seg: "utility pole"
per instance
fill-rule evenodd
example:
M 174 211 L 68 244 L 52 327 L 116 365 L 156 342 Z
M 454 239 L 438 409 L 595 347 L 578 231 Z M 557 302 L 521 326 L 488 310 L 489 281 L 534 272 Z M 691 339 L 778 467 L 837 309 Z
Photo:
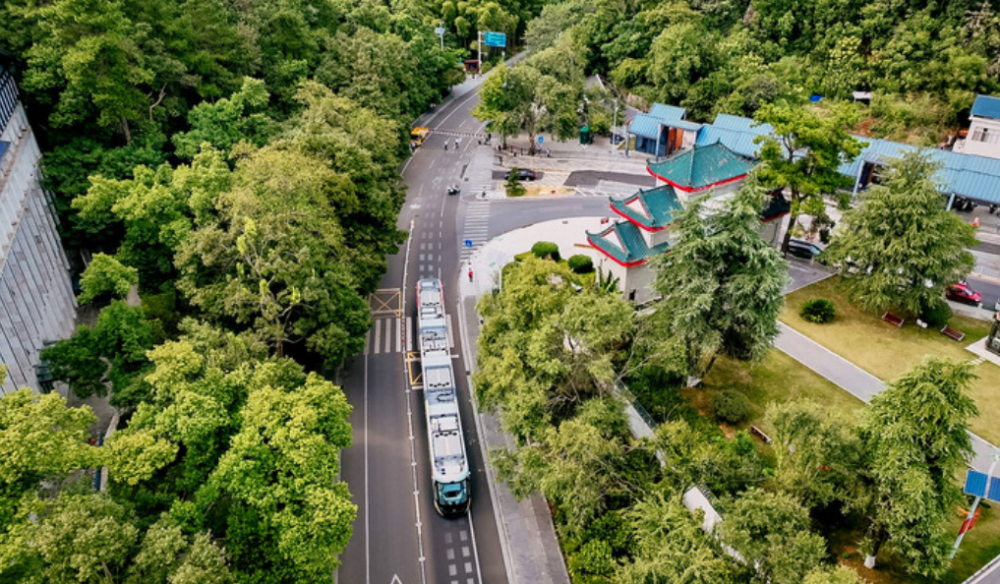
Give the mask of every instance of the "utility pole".
M 481 74 L 483 68 L 482 59 L 482 31 L 477 31 L 477 39 L 478 61 L 479 71 Z
M 443 22 L 441 22 L 438 28 L 442 31 L 439 33 L 440 43 L 440 48 L 442 52 L 444 50 L 443 39 L 444 31 Z

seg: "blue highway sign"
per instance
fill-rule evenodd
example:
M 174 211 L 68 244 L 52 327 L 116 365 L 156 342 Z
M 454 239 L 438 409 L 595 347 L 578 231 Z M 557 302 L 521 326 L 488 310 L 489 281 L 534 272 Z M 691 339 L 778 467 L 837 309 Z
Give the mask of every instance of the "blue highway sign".
M 488 32 L 484 32 L 484 43 L 486 46 L 499 47 L 506 47 L 506 33 Z

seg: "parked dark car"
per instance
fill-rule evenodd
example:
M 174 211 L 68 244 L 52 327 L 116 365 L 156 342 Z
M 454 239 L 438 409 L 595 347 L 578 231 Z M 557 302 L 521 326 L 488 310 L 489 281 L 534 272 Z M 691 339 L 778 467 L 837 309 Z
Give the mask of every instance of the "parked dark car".
M 811 243 L 800 240 L 793 239 L 789 241 L 788 253 L 794 256 L 810 260 L 821 253 L 822 249 Z
M 970 288 L 966 282 L 960 282 L 955 284 L 949 285 L 946 289 L 946 297 L 950 300 L 973 304 L 979 304 L 983 298 L 980 293 Z
M 527 169 L 518 169 L 519 180 L 532 180 L 532 181 L 536 179 L 536 174 L 533 170 Z M 512 171 L 508 171 L 504 177 L 505 180 L 509 180 L 511 172 Z
M 453 185 L 449 185 L 447 188 L 447 194 L 450 195 L 454 195 L 459 194 L 460 190 L 460 189 L 459 185 L 455 184 Z

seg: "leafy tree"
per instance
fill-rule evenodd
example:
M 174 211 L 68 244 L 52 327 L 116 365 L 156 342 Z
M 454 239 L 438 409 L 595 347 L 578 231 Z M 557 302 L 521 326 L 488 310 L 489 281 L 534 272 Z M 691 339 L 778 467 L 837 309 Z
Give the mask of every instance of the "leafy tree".
M 63 494 L 51 501 L 36 500 L 22 508 L 18 521 L 0 542 L 0 574 L 9 573 L 24 581 L 51 582 L 117 582 L 123 573 L 138 536 L 138 530 L 133 524 L 124 507 L 105 495 L 94 494 Z
M 359 351 L 371 319 L 351 270 L 351 264 L 340 259 L 351 254 L 336 214 L 353 209 L 358 203 L 352 184 L 320 160 L 292 151 L 269 148 L 257 152 L 241 166 L 236 188 L 219 201 L 219 219 L 191 233 L 178 249 L 177 264 L 182 274 L 177 286 L 189 297 L 192 303 L 217 322 L 231 322 L 264 335 L 280 357 L 287 346 L 303 342 L 311 350 L 334 362 Z
M 946 286 L 962 279 L 974 267 L 974 259 L 967 249 L 976 245 L 975 229 L 945 209 L 945 201 L 931 180 L 935 168 L 916 152 L 894 163 L 883 186 L 875 186 L 863 197 L 861 206 L 846 213 L 837 236 L 827 253 L 830 261 L 841 264 L 842 279 L 853 299 L 872 311 L 898 307 L 913 314 L 920 314 L 939 301 Z
M 678 502 L 667 497 L 660 491 L 654 491 L 633 506 L 627 513 L 634 529 L 638 547 L 634 561 L 625 564 L 617 573 L 614 581 L 623 584 L 641 584 L 649 582 L 683 582 L 691 584 L 728 584 L 736 582 L 733 565 L 722 553 L 714 539 L 704 532 L 695 515 Z
M 512 451 L 504 450 L 494 453 L 499 478 L 507 482 L 516 497 L 525 497 L 538 490 L 555 506 L 570 533 L 578 533 L 592 520 L 606 509 L 610 497 L 627 493 L 636 486 L 627 483 L 624 470 L 627 441 L 623 438 L 628 432 L 621 403 L 610 400 L 589 400 L 582 406 L 579 417 L 562 422 L 558 427 L 549 426 L 542 441 Z
M 117 259 L 102 253 L 94 254 L 91 262 L 84 271 L 81 277 L 81 283 L 82 292 L 77 300 L 83 305 L 92 302 L 98 297 L 110 294 L 118 298 L 126 298 L 132 286 L 138 284 L 138 271 L 134 268 L 122 265 Z
M 515 135 L 523 130 L 528 132 L 530 141 L 533 145 L 538 121 L 543 113 L 535 98 L 537 88 L 541 74 L 535 69 L 525 65 L 509 68 L 502 62 L 481 85 L 479 103 L 470 111 L 477 119 L 489 122 L 489 130 L 500 134 L 506 145 L 506 137 Z
M 863 579 L 853 569 L 842 566 L 834 568 L 817 569 L 808 573 L 803 581 L 803 584 L 863 584 L 867 581 Z
M 207 483 L 197 495 L 203 510 L 225 495 L 228 518 L 227 549 L 241 574 L 267 574 L 267 582 L 313 582 L 327 578 L 339 564 L 337 557 L 349 541 L 357 507 L 351 503 L 346 484 L 338 480 L 340 451 L 351 444 L 351 430 L 347 421 L 351 408 L 340 388 L 314 374 L 296 376 L 285 380 L 274 375 L 284 373 L 277 363 L 267 363 L 257 369 L 257 386 L 251 390 L 240 413 L 241 427 Z
M 153 345 L 152 328 L 140 307 L 128 306 L 124 301 L 116 300 L 100 312 L 96 326 L 92 328 L 85 325 L 79 326 L 73 337 L 61 340 L 42 351 L 42 357 L 51 367 L 53 378 L 67 383 L 78 397 L 85 399 L 93 395 L 106 396 L 109 381 L 114 392 L 118 392 L 131 384 L 148 363 L 146 353 Z
M 247 77 L 243 81 L 242 87 L 229 98 L 223 98 L 212 104 L 205 102 L 198 104 L 187 113 L 191 127 L 189 131 L 173 135 L 172 140 L 176 148 L 176 155 L 183 159 L 193 159 L 203 148 L 203 143 L 209 143 L 214 148 L 227 154 L 241 140 L 259 147 L 265 145 L 266 141 L 276 130 L 276 122 L 265 112 L 270 96 L 263 81 Z
M 665 484 L 680 488 L 693 484 L 703 484 L 716 494 L 737 494 L 749 486 L 762 484 L 766 478 L 764 465 L 750 436 L 745 432 L 738 432 L 734 440 L 721 439 L 717 432 L 713 434 L 705 432 L 703 426 L 694 427 L 685 420 L 676 420 L 659 425 L 656 429 L 655 443 L 657 452 L 670 463 L 663 468 Z
M 75 199 L 72 204 L 79 212 L 80 223 L 89 231 L 95 232 L 120 226 L 125 233 L 115 257 L 123 264 L 138 269 L 143 286 L 150 287 L 174 277 L 173 257 L 176 250 L 195 226 L 211 221 L 217 197 L 231 187 L 232 173 L 220 151 L 208 147 L 188 165 L 182 165 L 174 169 L 165 163 L 155 170 L 140 166 L 134 170 L 134 178 L 129 180 L 115 180 L 98 177 L 91 177 L 92 185 L 85 196 Z
M 862 437 L 869 459 L 866 476 L 871 488 L 866 566 L 872 568 L 879 550 L 888 542 L 902 558 L 911 572 L 937 579 L 947 570 L 950 536 L 945 527 L 962 495 L 954 477 L 964 468 L 972 449 L 968 428 L 969 418 L 978 415 L 978 409 L 967 393 L 974 378 L 973 365 L 929 356 L 925 361 L 890 383 L 884 391 L 873 398 L 862 428 Z
M 788 279 L 786 264 L 758 233 L 762 188 L 753 179 L 718 213 L 704 218 L 704 201 L 696 201 L 685 210 L 677 225 L 680 237 L 670 252 L 656 259 L 657 272 L 655 287 L 663 297 L 656 310 L 664 312 L 665 333 L 682 340 L 687 354 L 689 376 L 700 379 L 706 376 L 720 354 L 740 360 L 759 359 L 766 353 L 778 331 L 777 318 L 783 306 L 782 290 Z
M 98 460 L 96 449 L 88 444 L 89 427 L 97 420 L 89 407 L 69 408 L 62 397 L 54 393 L 39 395 L 25 387 L 0 398 L 0 532 L 11 521 L 21 496 L 38 488 L 42 480 L 67 474 L 72 471 L 88 467 Z M 0 367 L 0 383 L 5 379 L 5 368 Z
M 778 584 L 799 584 L 805 575 L 819 565 L 825 554 L 825 543 L 822 537 L 810 531 L 809 511 L 790 495 L 783 493 L 770 493 L 757 489 L 751 489 L 728 505 L 725 520 L 718 526 L 721 540 L 741 554 L 752 567 L 760 579 Z
M 165 516 L 152 525 L 144 534 L 140 549 L 129 566 L 124 580 L 125 584 L 143 584 L 153 582 L 168 582 L 172 584 L 226 584 L 234 581 L 227 565 L 225 551 L 213 542 L 207 533 L 198 533 L 192 537 L 184 534 L 180 526 Z
M 787 252 L 791 235 L 803 206 L 809 199 L 833 194 L 848 182 L 838 169 L 842 163 L 850 161 L 860 153 L 863 144 L 847 132 L 857 119 L 857 113 L 845 107 L 836 107 L 826 114 L 821 114 L 809 107 L 795 106 L 784 102 L 762 106 L 754 117 L 759 124 L 770 124 L 774 135 L 755 138 L 756 143 L 761 143 L 760 158 L 763 163 L 758 171 L 761 181 L 770 188 L 787 188 L 791 198 L 791 220 L 782 245 L 782 251 Z
M 782 491 L 794 495 L 809 508 L 826 507 L 838 501 L 849 509 L 865 496 L 859 477 L 864 473 L 865 458 L 863 448 L 857 433 L 857 421 L 839 412 L 832 411 L 813 401 L 802 400 L 769 405 L 766 414 L 767 423 L 773 428 L 774 451 L 776 462 L 775 480 Z
M 474 377 L 477 395 L 484 408 L 499 408 L 505 429 L 524 442 L 541 439 L 551 420 L 571 417 L 575 409 L 591 397 L 608 393 L 616 376 L 616 368 L 624 358 L 628 342 L 635 330 L 634 310 L 619 295 L 602 293 L 590 288 L 575 295 L 570 285 L 576 276 L 565 266 L 531 256 L 505 270 L 503 289 L 498 295 L 481 299 L 478 309 L 485 318 L 478 370 Z
M 26 90 L 43 94 L 56 106 L 49 121 L 55 126 L 67 126 L 81 121 L 89 115 L 95 115 L 99 124 L 105 127 L 116 126 L 125 134 L 127 141 L 131 141 L 130 125 L 142 119 L 150 101 L 142 88 L 156 77 L 141 46 L 142 38 L 147 31 L 126 16 L 123 2 L 116 0 L 60 0 L 37 9 L 39 37 L 27 52 L 28 68 L 24 81 Z
M 521 182 L 519 174 L 519 169 L 516 167 L 512 167 L 508 174 L 507 180 L 505 186 L 505 191 L 508 197 L 521 197 L 526 193 L 526 189 Z

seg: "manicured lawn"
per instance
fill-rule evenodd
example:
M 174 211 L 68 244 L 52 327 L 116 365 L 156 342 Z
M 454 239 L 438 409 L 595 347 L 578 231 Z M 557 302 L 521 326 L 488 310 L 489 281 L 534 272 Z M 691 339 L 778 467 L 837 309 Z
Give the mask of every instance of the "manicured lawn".
M 909 320 L 900 329 L 880 321 L 880 316 L 866 312 L 848 301 L 845 293 L 836 286 L 837 278 L 829 278 L 786 296 L 787 307 L 780 320 L 883 380 L 890 381 L 921 361 L 928 355 L 943 356 L 958 360 L 974 360 L 976 355 L 966 350 L 966 346 L 986 336 L 990 326 L 988 322 L 955 315 L 949 325 L 966 333 L 965 341 L 957 342 L 932 329 L 922 329 Z M 1000 367 L 985 361 L 974 370 L 979 377 L 971 392 L 982 414 L 971 422 L 972 430 L 994 444 L 1000 443 L 1000 426 L 992 422 L 1000 411 Z M 804 302 L 816 298 L 825 298 L 835 302 L 838 315 L 833 322 L 821 325 L 805 322 L 797 315 Z
M 735 429 L 748 429 L 752 423 L 769 433 L 773 430 L 762 421 L 767 404 L 797 399 L 812 399 L 830 408 L 860 415 L 865 406 L 862 402 L 774 348 L 762 363 L 752 367 L 726 359 L 719 360 L 700 388 L 681 390 L 689 405 L 709 416 L 712 396 L 720 391 L 731 390 L 743 392 L 754 404 L 755 414 L 753 419 L 735 428 L 722 427 L 725 433 L 730 436 Z M 944 584 L 959 584 L 1000 553 L 1000 504 L 985 509 L 975 528 L 967 535 L 950 571 L 940 582 Z M 845 525 L 843 529 L 829 530 L 831 549 L 841 562 L 855 569 L 873 584 L 901 584 L 908 583 L 931 584 L 930 580 L 915 578 L 907 574 L 892 557 L 891 549 L 880 555 L 878 569 L 873 571 L 863 568 L 863 555 L 857 551 L 857 545 L 864 533 Z M 949 526 L 949 532 L 957 536 L 962 520 L 957 514 Z
M 834 409 L 840 409 L 846 412 L 859 411 L 864 407 L 864 403 L 812 371 L 777 349 L 772 349 L 764 361 L 757 365 L 750 367 L 743 363 L 723 358 L 719 359 L 707 378 L 699 388 L 683 390 L 688 403 L 704 414 L 709 415 L 712 396 L 721 391 L 732 390 L 743 392 L 754 405 L 755 413 L 753 419 L 741 425 L 736 429 L 748 429 L 751 424 L 756 425 L 767 433 L 772 430 L 762 421 L 767 404 L 798 399 L 811 399 Z

